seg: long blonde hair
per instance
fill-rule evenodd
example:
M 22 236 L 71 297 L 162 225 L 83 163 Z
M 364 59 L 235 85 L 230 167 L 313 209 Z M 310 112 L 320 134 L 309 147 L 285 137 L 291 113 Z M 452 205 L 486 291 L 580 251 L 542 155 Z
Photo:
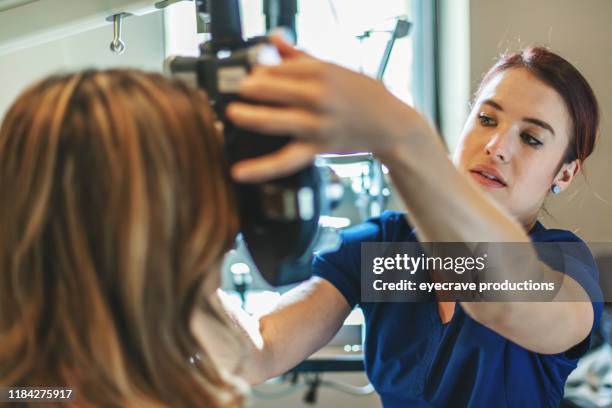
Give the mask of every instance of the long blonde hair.
M 231 245 L 239 226 L 222 152 L 222 144 L 205 94 L 155 74 L 129 70 L 107 70 L 50 77 L 25 91 L 10 108 L 0 129 L 0 386 L 61 386 L 74 388 L 77 406 L 240 406 L 244 397 L 234 383 L 219 372 L 189 330 L 189 319 L 195 307 L 203 307 L 214 315 L 214 309 L 198 291 L 206 277 L 216 273 L 221 256 Z M 189 360 L 196 352 L 201 358 Z

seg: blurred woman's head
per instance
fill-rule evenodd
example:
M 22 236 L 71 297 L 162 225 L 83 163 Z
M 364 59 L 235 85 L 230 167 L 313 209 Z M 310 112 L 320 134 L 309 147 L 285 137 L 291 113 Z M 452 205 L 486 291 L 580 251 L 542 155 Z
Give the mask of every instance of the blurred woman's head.
M 534 47 L 504 56 L 485 75 L 476 94 L 474 105 L 465 126 L 455 157 L 456 163 L 484 188 L 486 192 L 499 202 L 525 225 L 530 225 L 535 221 L 547 195 L 553 188 L 557 193 L 567 188 L 593 150 L 599 126 L 599 110 L 597 101 L 591 87 L 577 69 L 560 56 L 544 48 Z
M 103 406 L 149 405 L 196 406 L 238 405 L 243 398 L 232 383 L 222 375 L 201 349 L 188 327 L 195 306 L 215 311 L 201 287 L 214 288 L 219 279 L 219 264 L 223 253 L 230 247 L 237 231 L 237 218 L 222 153 L 220 134 L 215 131 L 213 114 L 203 93 L 157 75 L 125 70 L 112 70 L 51 77 L 24 92 L 8 112 L 0 130 L 0 350 L 0 385 L 70 386 L 75 389 L 77 402 Z M 189 360 L 196 352 L 201 358 Z

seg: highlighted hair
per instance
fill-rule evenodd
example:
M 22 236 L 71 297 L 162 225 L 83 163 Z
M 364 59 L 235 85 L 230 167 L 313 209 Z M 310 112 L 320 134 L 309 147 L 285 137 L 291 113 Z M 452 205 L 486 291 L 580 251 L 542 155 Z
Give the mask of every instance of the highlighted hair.
M 232 244 L 239 227 L 219 135 L 205 94 L 158 75 L 129 70 L 110 70 L 51 77 L 23 92 L 6 115 L 0 133 L 0 386 L 62 386 L 74 388 L 77 406 L 241 406 L 244 397 L 233 381 L 221 374 L 194 337 L 188 324 L 194 308 L 200 307 L 224 321 L 200 290 L 206 279 L 218 279 L 220 257 Z M 188 358 L 197 352 L 202 357 L 191 364 Z

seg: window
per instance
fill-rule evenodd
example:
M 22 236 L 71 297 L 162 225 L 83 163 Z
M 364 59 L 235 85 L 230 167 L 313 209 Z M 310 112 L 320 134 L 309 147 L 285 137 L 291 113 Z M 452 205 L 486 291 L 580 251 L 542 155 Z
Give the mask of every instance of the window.
M 299 2 L 299 11 L 296 22 L 297 28 L 298 46 L 316 57 L 339 64 L 375 77 L 378 67 L 398 18 L 410 18 L 411 0 L 387 0 L 383 2 L 368 0 L 308 0 Z M 407 103 L 413 104 L 411 68 L 413 64 L 412 41 L 409 35 L 396 41 L 383 79 L 385 84 L 394 94 Z M 265 20 L 262 12 L 264 0 L 242 0 L 243 26 L 245 36 L 254 36 L 265 32 Z
M 308 0 L 299 2 L 297 19 L 298 45 L 306 51 L 322 59 L 333 62 L 370 75 L 375 76 L 388 41 L 399 17 L 410 19 L 412 0 L 387 0 L 380 2 L 369 0 Z M 194 2 L 181 2 L 173 5 L 166 10 L 166 54 L 197 55 L 199 44 L 205 37 L 196 33 Z M 413 104 L 412 87 L 413 46 L 411 33 L 406 37 L 396 41 L 387 66 L 383 80 L 386 86 L 398 97 L 409 104 Z M 263 0 L 240 0 L 243 25 L 243 33 L 246 38 L 265 33 L 265 18 L 263 14 Z

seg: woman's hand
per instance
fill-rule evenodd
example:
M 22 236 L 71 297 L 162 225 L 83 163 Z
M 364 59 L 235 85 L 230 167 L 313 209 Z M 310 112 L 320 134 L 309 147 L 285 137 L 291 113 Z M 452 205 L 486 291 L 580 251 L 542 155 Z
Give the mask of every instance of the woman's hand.
M 257 67 L 243 83 L 240 92 L 244 98 L 260 102 L 265 105 L 254 105 L 243 103 L 233 103 L 228 108 L 227 115 L 236 125 L 269 135 L 291 135 L 296 139 L 280 150 L 265 157 L 246 160 L 235 165 L 232 171 L 234 177 L 241 181 L 255 182 L 290 174 L 307 165 L 319 153 L 346 153 L 360 151 L 371 151 L 384 161 L 384 157 L 397 150 L 400 144 L 427 132 L 432 133 L 424 119 L 415 111 L 388 92 L 381 83 L 365 76 L 333 64 L 322 62 L 295 49 L 279 38 L 273 37 L 273 41 L 283 57 L 283 63 L 275 66 Z

